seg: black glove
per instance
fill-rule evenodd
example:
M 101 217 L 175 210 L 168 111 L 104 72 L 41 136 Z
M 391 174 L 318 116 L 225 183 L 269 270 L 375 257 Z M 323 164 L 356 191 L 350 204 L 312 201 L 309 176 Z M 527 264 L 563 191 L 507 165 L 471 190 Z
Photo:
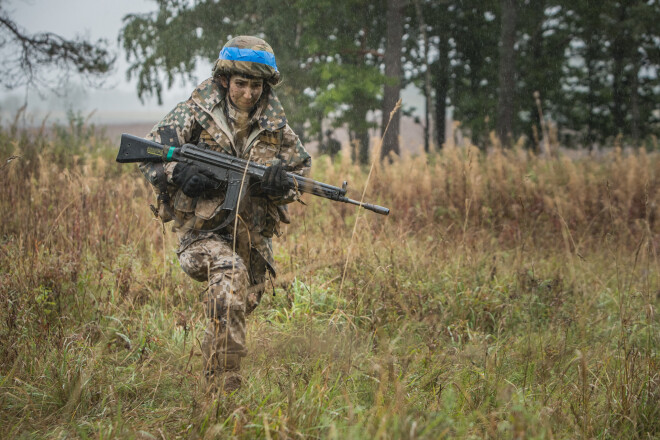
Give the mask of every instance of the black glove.
M 207 170 L 192 164 L 178 163 L 174 168 L 172 176 L 172 180 L 174 184 L 181 188 L 181 189 L 185 195 L 192 198 L 200 196 L 204 192 L 208 190 L 217 189 L 218 185 L 213 178 L 213 174 Z
M 265 170 L 261 184 L 261 188 L 264 193 L 270 196 L 279 197 L 286 195 L 292 187 L 289 181 L 284 167 L 280 161 L 276 162 Z

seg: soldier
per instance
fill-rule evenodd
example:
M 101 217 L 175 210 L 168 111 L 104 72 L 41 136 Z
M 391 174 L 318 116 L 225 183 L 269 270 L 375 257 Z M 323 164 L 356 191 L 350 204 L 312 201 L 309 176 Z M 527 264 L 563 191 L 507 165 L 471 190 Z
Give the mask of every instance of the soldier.
M 282 107 L 272 88 L 281 80 L 272 48 L 262 39 L 250 36 L 239 36 L 228 41 L 221 51 L 212 71 L 212 76 L 197 87 L 187 101 L 180 103 L 155 126 L 148 137 L 164 145 L 173 146 L 192 143 L 269 166 L 261 185 L 250 187 L 238 210 L 237 222 L 218 230 L 226 215 L 219 209 L 224 199 L 225 189 L 197 166 L 184 163 L 142 163 L 140 169 L 158 193 L 158 215 L 166 222 L 172 220 L 179 240 L 177 255 L 182 268 L 192 279 L 209 283 L 203 303 L 209 320 L 202 346 L 203 370 L 210 386 L 230 393 L 241 385 L 240 361 L 246 354 L 246 316 L 256 308 L 262 296 L 267 273 L 275 274 L 271 237 L 280 233 L 280 223 L 289 223 L 286 204 L 298 199 L 299 193 L 289 185 L 285 170 L 307 175 L 311 165 L 311 158 L 289 125 Z
M 322 146 L 320 153 L 324 154 L 328 154 L 333 161 L 335 157 L 341 150 L 341 144 L 338 140 L 333 137 L 333 131 L 328 129 L 325 133 L 327 138 L 327 142 Z

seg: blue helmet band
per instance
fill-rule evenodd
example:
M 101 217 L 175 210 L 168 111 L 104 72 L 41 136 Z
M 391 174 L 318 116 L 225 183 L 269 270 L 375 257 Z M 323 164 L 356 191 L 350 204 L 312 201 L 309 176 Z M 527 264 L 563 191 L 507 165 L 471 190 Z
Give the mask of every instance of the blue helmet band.
M 277 71 L 277 67 L 274 54 L 266 51 L 243 48 L 231 47 L 224 47 L 219 54 L 219 60 L 238 61 L 242 61 L 258 63 L 266 65 Z

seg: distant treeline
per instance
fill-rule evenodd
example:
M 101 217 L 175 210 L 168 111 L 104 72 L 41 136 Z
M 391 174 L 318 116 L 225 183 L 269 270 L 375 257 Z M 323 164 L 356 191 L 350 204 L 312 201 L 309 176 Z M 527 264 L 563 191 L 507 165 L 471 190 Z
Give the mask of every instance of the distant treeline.
M 493 129 L 506 145 L 524 135 L 532 147 L 541 136 L 540 111 L 558 127 L 562 143 L 587 145 L 610 142 L 618 136 L 638 143 L 660 132 L 660 25 L 660 3 L 656 0 L 608 0 L 597 2 L 586 0 L 476 0 L 454 1 L 430 0 L 382 0 L 367 2 L 360 0 L 305 0 L 274 2 L 261 0 L 229 1 L 200 1 L 159 0 L 155 12 L 127 16 L 120 37 L 130 63 L 129 76 L 137 78 L 139 96 L 157 96 L 178 77 L 188 79 L 198 59 L 214 60 L 229 35 L 254 34 L 262 36 L 273 46 L 284 81 L 280 94 L 293 126 L 322 141 L 328 120 L 334 126 L 347 125 L 352 140 L 368 146 L 368 129 L 382 124 L 366 119 L 369 112 L 380 109 L 388 117 L 401 88 L 413 82 L 427 98 L 426 119 L 420 122 L 427 130 L 427 145 L 443 145 L 448 108 L 476 143 L 484 143 Z M 364 162 L 368 155 L 368 147 L 357 154 Z M 396 152 L 399 145 L 386 147 Z M 431 136 L 428 127 L 435 127 Z

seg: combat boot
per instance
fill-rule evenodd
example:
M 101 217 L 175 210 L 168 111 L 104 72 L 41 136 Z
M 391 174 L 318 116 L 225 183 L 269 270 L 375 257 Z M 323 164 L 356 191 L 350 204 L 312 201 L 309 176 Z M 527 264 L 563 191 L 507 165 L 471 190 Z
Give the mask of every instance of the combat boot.
M 242 384 L 242 378 L 239 372 L 241 357 L 237 354 L 219 354 L 216 365 L 205 371 L 206 386 L 209 393 L 216 393 L 220 391 L 225 394 L 230 394 L 238 390 Z

